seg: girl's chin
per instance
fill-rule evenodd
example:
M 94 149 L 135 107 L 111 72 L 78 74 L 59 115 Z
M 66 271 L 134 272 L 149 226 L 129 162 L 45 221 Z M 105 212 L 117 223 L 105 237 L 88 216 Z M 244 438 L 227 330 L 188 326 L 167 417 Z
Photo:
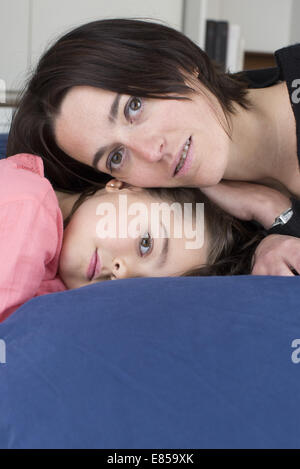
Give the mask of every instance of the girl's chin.
M 71 286 L 73 282 L 72 281 L 68 275 L 65 272 L 61 267 L 58 271 L 58 275 L 63 282 L 67 289 L 71 289 L 75 287 Z

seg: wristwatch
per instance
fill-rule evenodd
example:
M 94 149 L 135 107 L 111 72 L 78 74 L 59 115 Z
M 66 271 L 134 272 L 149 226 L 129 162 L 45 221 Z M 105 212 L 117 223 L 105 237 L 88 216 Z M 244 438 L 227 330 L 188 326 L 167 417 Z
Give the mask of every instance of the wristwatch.
M 286 210 L 277 217 L 276 217 L 274 222 L 271 226 L 271 228 L 272 228 L 278 225 L 285 225 L 290 219 L 293 215 L 293 210 L 291 206 L 290 208 Z
M 300 237 L 300 200 L 293 197 L 291 197 L 291 207 L 289 208 L 276 218 L 273 224 L 266 232 L 268 234 L 276 234 L 292 236 L 296 237 Z

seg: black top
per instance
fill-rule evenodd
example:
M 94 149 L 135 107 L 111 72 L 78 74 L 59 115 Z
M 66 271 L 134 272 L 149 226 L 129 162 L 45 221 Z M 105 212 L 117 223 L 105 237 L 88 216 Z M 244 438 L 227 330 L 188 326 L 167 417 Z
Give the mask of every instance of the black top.
M 298 159 L 300 164 L 300 43 L 277 50 L 274 55 L 276 60 L 277 67 L 267 68 L 267 69 L 249 70 L 243 72 L 242 74 L 248 82 L 249 88 L 263 88 L 271 86 L 281 81 L 285 81 L 288 89 L 291 106 L 294 114 L 296 124 L 297 150 Z M 284 225 L 279 225 L 267 231 L 268 234 L 281 234 L 300 237 L 300 201 L 292 198 L 290 203 L 293 207 L 294 214 L 290 220 Z
M 289 94 L 291 106 L 294 114 L 296 123 L 297 145 L 297 152 L 299 163 L 300 165 L 300 43 L 277 50 L 274 55 L 276 60 L 277 67 L 255 70 L 244 71 L 243 75 L 249 83 L 249 88 L 263 88 L 271 86 L 281 81 L 285 81 L 286 83 Z

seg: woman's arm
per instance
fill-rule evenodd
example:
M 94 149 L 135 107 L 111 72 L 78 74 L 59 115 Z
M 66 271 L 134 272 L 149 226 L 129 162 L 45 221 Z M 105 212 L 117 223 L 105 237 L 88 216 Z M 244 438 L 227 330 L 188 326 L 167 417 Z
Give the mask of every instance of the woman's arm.
M 286 210 L 291 206 L 291 199 L 277 190 L 264 185 L 259 184 L 235 181 L 223 181 L 217 185 L 200 189 L 203 193 L 224 210 L 234 216 L 242 220 L 254 220 L 259 222 L 267 231 L 274 222 L 276 217 Z M 299 227 L 299 238 L 300 236 L 300 225 Z
M 225 181 L 215 186 L 203 189 L 203 192 L 212 200 L 226 211 L 240 219 L 245 220 L 256 220 L 268 231 L 278 215 L 292 206 L 291 200 L 287 196 L 276 190 L 263 185 L 241 182 L 234 182 Z M 293 224 L 287 223 L 284 227 L 285 235 L 277 234 L 272 234 L 263 239 L 258 246 L 253 257 L 252 264 L 252 275 L 269 275 L 292 276 L 296 273 L 300 274 L 300 212 L 300 203 L 297 201 L 293 206 L 293 210 L 297 212 L 293 215 Z M 271 232 L 276 230 L 272 229 Z

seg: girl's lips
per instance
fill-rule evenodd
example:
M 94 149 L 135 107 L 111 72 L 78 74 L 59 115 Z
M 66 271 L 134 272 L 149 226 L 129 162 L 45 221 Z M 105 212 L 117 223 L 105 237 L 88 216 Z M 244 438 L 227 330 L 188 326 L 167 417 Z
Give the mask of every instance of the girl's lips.
M 101 271 L 101 267 L 100 260 L 98 255 L 97 248 L 91 259 L 86 275 L 88 280 L 92 280 L 95 277 L 99 275 Z

